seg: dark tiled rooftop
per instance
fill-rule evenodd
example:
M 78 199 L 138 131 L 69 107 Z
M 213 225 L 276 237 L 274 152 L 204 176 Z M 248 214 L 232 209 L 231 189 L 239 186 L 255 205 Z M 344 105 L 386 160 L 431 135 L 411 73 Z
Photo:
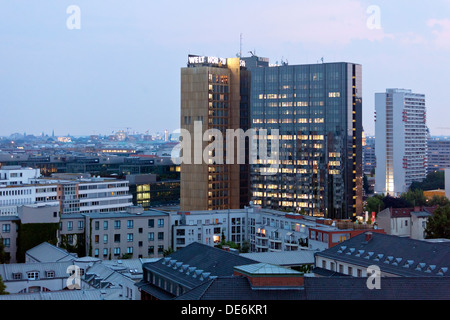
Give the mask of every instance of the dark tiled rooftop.
M 336 246 L 318 253 L 316 255 L 330 258 L 349 263 L 367 267 L 373 265 L 379 266 L 382 272 L 394 274 L 400 276 L 419 277 L 450 276 L 450 243 L 434 243 L 407 238 L 377 233 L 372 233 L 372 239 L 368 242 L 365 241 L 365 234 L 361 234 L 346 241 Z

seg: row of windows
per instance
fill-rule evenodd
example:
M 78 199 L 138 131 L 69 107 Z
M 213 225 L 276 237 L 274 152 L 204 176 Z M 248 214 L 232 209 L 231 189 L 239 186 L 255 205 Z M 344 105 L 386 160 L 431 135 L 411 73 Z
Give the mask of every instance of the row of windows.
M 114 243 L 120 243 L 121 241 L 121 234 L 114 234 Z M 155 233 L 153 232 L 149 232 L 148 235 L 148 241 L 154 241 L 155 239 Z M 134 240 L 134 234 L 132 233 L 128 233 L 127 236 L 127 242 L 133 242 Z M 164 232 L 158 232 L 157 234 L 158 236 L 158 240 L 164 240 Z M 104 234 L 103 237 L 103 243 L 106 244 L 108 243 L 108 234 Z M 95 243 L 98 244 L 100 241 L 100 235 L 95 235 L 94 238 Z M 140 234 L 142 231 L 142 229 L 140 229 Z
M 148 249 L 148 255 L 152 257 L 155 253 L 155 247 L 153 246 L 149 246 Z M 121 248 L 116 246 L 113 250 L 114 257 L 115 256 L 119 256 L 121 253 Z M 160 255 L 164 253 L 164 246 L 161 245 L 157 247 L 157 254 Z M 128 255 L 132 255 L 134 251 L 133 247 L 127 247 L 126 252 L 124 252 Z M 105 247 L 102 251 L 102 253 L 103 257 L 107 257 L 109 254 L 109 249 Z M 100 251 L 101 250 L 97 248 L 95 249 L 94 250 L 94 255 L 95 257 L 99 257 Z
M 121 229 L 122 220 L 115 220 L 114 223 L 114 229 Z M 127 229 L 133 229 L 134 227 L 134 220 L 127 220 Z M 157 219 L 157 227 L 159 228 L 163 228 L 164 226 L 164 219 Z M 155 226 L 155 219 L 149 219 L 148 222 L 148 227 L 150 228 L 154 228 Z M 73 221 L 68 221 L 67 224 L 67 229 L 70 231 L 74 230 L 73 229 Z M 84 226 L 84 221 L 78 221 L 78 230 L 83 230 Z M 109 221 L 103 221 L 103 230 L 108 230 L 109 226 Z M 96 230 L 100 230 L 100 221 L 95 221 L 94 225 L 94 229 Z

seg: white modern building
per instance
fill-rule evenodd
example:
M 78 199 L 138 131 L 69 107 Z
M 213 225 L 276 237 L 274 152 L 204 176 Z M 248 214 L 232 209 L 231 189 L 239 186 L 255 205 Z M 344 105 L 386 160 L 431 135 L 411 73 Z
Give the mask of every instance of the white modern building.
M 376 154 L 375 192 L 397 196 L 407 191 L 413 181 L 422 181 L 426 178 L 427 170 L 427 138 L 426 111 L 425 95 L 414 93 L 410 90 L 404 89 L 387 89 L 385 93 L 375 93 L 376 122 L 375 126 L 376 140 L 375 148 Z
M 278 252 L 308 250 L 323 250 L 329 247 L 331 242 L 334 245 L 351 237 L 353 230 L 346 230 L 334 225 L 332 220 L 267 209 L 263 209 L 257 206 L 242 209 L 224 210 L 211 210 L 171 213 L 172 237 L 172 247 L 177 250 L 196 242 L 211 246 L 215 246 L 224 240 L 234 242 L 242 247 L 246 241 L 249 247 L 249 252 Z M 321 237 L 322 233 L 329 233 L 330 240 Z
M 16 185 L 20 185 L 29 184 L 31 179 L 35 179 L 41 177 L 40 170 L 41 169 L 25 168 L 18 166 L 3 166 L 0 170 L 0 185 L 3 186 Z
M 6 169 L 0 171 L 0 216 L 17 215 L 18 207 L 25 205 L 38 204 L 59 204 L 61 207 L 61 214 L 67 214 L 101 212 L 123 211 L 127 208 L 133 205 L 132 200 L 132 196 L 129 192 L 129 181 L 123 180 L 94 177 L 83 177 L 75 175 L 65 175 L 64 177 L 48 178 L 42 178 L 38 171 L 29 168 L 13 167 L 2 167 Z

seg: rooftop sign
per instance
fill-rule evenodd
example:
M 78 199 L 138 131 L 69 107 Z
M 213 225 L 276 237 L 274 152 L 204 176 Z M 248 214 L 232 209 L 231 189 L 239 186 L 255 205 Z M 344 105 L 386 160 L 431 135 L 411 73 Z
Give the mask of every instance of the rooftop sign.
M 227 64 L 227 60 L 226 58 L 222 58 L 209 56 L 203 56 L 189 55 L 188 58 L 188 63 L 189 65 L 202 64 L 207 64 L 221 66 L 226 66 Z M 245 67 L 245 61 L 241 60 L 240 63 L 241 67 Z

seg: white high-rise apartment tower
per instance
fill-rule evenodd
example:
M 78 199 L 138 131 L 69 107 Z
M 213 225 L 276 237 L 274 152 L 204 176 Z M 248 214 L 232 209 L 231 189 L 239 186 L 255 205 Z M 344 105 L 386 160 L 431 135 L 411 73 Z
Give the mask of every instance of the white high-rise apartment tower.
M 376 155 L 375 192 L 393 196 L 398 196 L 402 193 L 407 191 L 412 182 L 421 181 L 426 178 L 427 166 L 427 134 L 425 94 L 414 94 L 411 90 L 401 89 L 387 89 L 385 93 L 375 93 L 376 122 L 375 127 L 376 142 L 375 149 Z

